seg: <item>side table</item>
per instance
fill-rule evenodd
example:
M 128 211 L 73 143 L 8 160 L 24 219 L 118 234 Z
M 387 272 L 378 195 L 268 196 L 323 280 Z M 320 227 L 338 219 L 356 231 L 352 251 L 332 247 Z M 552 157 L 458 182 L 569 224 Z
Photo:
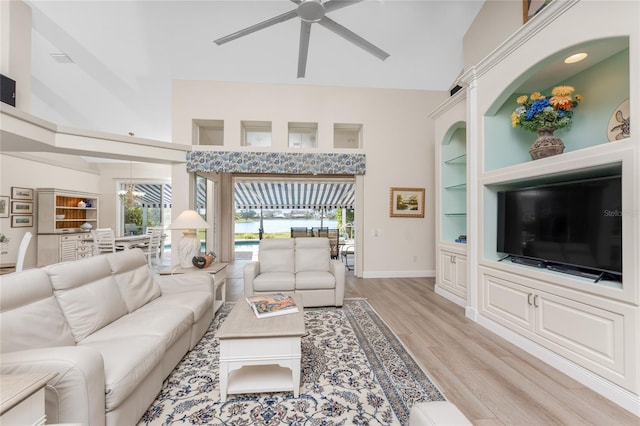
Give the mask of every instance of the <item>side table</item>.
M 35 373 L 31 374 L 0 375 L 0 424 L 5 425 L 44 425 L 46 421 L 44 388 L 47 382 L 55 377 L 58 373 Z
M 170 275 L 199 272 L 206 272 L 212 275 L 213 281 L 214 307 L 214 314 L 223 306 L 226 300 L 226 288 L 227 270 L 226 272 L 227 263 L 214 263 L 207 268 L 199 269 L 195 267 L 191 268 L 184 268 L 177 266 L 171 269 L 164 270 L 159 272 L 160 275 Z M 218 290 L 220 290 L 220 295 L 218 298 Z

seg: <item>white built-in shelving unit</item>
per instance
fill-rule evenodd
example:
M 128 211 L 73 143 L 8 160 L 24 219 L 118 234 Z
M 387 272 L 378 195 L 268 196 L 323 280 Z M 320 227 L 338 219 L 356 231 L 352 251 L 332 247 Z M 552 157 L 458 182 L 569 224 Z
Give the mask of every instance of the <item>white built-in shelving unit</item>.
M 435 290 L 465 306 L 467 316 L 636 414 L 640 415 L 640 212 L 640 137 L 632 126 L 630 137 L 612 141 L 608 138 L 609 121 L 619 105 L 629 98 L 631 123 L 640 122 L 640 51 L 639 2 L 619 2 L 614 9 L 604 2 L 574 1 L 553 1 L 487 57 L 460 77 L 459 84 L 464 87 L 466 110 L 453 97 L 429 116 L 435 120 L 438 166 L 438 251 L 440 258 Z M 623 276 L 621 281 L 592 279 L 499 260 L 504 256 L 497 251 L 497 193 L 501 190 L 608 175 L 622 175 L 622 252 Z M 568 130 L 555 132 L 567 146 L 564 154 L 533 161 L 527 152 L 536 135 L 511 126 L 510 118 L 517 96 L 537 91 L 546 92 L 556 85 L 571 85 L 586 99 L 575 111 L 573 126 Z M 456 198 L 448 193 L 458 191 L 454 161 L 458 152 L 451 152 L 462 122 L 466 131 L 466 219 L 464 223 L 468 241 L 463 250 L 450 240 L 463 226 L 447 223 L 447 214 L 456 213 Z M 466 271 L 466 299 L 450 283 L 451 268 L 445 266 L 447 257 L 463 254 Z M 570 66 L 563 63 L 565 56 L 582 51 L 589 53 L 587 60 Z M 566 31 L 570 22 L 591 23 L 588 31 Z

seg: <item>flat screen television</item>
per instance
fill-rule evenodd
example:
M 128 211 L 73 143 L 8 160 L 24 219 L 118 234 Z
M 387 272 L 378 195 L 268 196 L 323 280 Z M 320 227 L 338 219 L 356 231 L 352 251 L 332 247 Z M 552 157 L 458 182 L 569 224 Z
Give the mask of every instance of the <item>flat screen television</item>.
M 498 210 L 497 251 L 506 254 L 513 261 L 586 276 L 594 275 L 598 280 L 606 276 L 622 281 L 622 201 L 621 176 L 604 177 L 517 189 L 498 192 Z

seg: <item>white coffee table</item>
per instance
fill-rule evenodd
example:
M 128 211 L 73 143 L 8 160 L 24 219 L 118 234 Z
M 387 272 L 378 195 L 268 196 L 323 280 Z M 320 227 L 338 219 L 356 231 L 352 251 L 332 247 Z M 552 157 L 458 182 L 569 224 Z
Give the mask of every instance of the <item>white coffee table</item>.
M 228 394 L 293 391 L 295 398 L 299 396 L 301 361 L 301 338 L 305 333 L 302 297 L 293 296 L 300 312 L 280 316 L 258 319 L 243 298 L 238 301 L 216 334 L 220 342 L 220 383 L 221 401 L 225 401 Z

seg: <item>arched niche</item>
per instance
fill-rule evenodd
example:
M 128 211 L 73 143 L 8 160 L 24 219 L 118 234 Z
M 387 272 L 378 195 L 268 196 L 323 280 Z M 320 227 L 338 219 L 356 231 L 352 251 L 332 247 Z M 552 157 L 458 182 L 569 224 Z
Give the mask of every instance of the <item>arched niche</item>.
M 597 145 L 609 143 L 608 134 L 609 121 L 622 102 L 629 98 L 630 88 L 629 55 L 629 37 L 614 37 L 604 39 L 586 41 L 560 50 L 544 58 L 512 80 L 488 107 L 483 119 L 484 131 L 484 171 L 491 171 L 531 161 L 528 150 L 537 135 L 521 128 L 512 128 L 511 123 L 511 115 L 517 106 L 516 98 L 523 94 L 529 95 L 535 90 L 547 95 L 556 85 L 571 85 L 584 97 L 584 102 L 575 109 L 573 123 L 570 128 L 558 130 L 555 134 L 565 142 L 565 153 Z M 589 55 L 584 61 L 574 64 L 565 64 L 563 59 L 576 52 L 585 52 Z

